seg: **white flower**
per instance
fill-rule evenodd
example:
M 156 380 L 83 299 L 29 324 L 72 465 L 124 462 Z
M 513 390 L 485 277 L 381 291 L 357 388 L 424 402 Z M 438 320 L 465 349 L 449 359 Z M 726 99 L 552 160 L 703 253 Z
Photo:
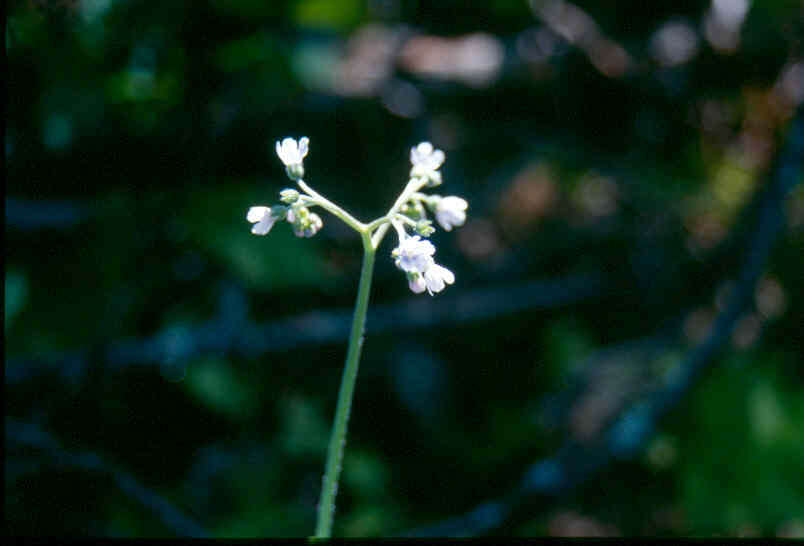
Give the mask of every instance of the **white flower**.
M 392 255 L 395 259 L 395 265 L 404 271 L 410 273 L 423 273 L 430 265 L 433 261 L 432 255 L 435 253 L 435 247 L 428 240 L 423 240 L 418 236 L 406 237 L 400 242 L 399 246 L 392 251 Z
M 438 170 L 445 160 L 445 155 L 443 151 L 434 149 L 431 143 L 427 142 L 422 142 L 418 146 L 411 148 L 410 158 L 413 166 L 411 170 L 410 177 L 426 178 L 433 187 L 441 183 L 441 174 Z
M 445 284 L 452 284 L 455 279 L 454 274 L 446 268 L 435 263 L 433 256 L 435 248 L 429 241 L 423 240 L 418 236 L 411 236 L 403 239 L 397 248 L 393 250 L 392 255 L 395 259 L 396 266 L 406 272 L 410 289 L 415 293 L 421 293 L 426 289 L 431 295 L 444 289 Z
M 450 284 L 454 283 L 455 278 L 453 273 L 448 269 L 433 262 L 423 275 L 427 290 L 432 296 L 434 292 L 440 292 L 445 287 L 445 283 Z
M 448 196 L 439 200 L 436 206 L 435 214 L 437 222 L 447 231 L 451 231 L 453 226 L 460 226 L 464 224 L 466 217 L 466 210 L 468 206 L 467 201 L 459 197 L 453 196 Z
M 421 142 L 418 146 L 411 148 L 410 158 L 411 162 L 414 166 L 420 166 L 425 169 L 430 170 L 437 170 L 443 163 L 445 159 L 445 155 L 443 151 L 434 149 L 432 144 L 429 142 Z
M 251 231 L 253 234 L 260 235 L 266 235 L 271 229 L 279 217 L 273 215 L 270 207 L 260 206 L 253 207 L 250 207 L 247 213 L 247 220 L 253 224 Z
M 288 167 L 292 167 L 301 165 L 308 152 L 309 138 L 305 137 L 301 137 L 297 144 L 295 139 L 289 137 L 280 142 L 276 141 L 276 152 L 281 161 Z

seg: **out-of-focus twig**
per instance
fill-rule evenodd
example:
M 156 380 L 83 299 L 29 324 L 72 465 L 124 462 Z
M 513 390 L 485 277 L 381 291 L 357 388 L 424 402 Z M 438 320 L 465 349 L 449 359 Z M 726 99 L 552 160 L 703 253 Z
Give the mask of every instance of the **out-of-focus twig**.
M 69 381 L 75 381 L 87 371 L 91 359 L 98 357 L 104 367 L 114 370 L 132 366 L 172 365 L 209 353 L 240 355 L 251 358 L 265 354 L 343 341 L 347 337 L 351 311 L 343 309 L 313 311 L 259 325 L 247 321 L 245 295 L 235 286 L 227 284 L 222 293 L 219 316 L 198 327 L 170 327 L 149 338 L 115 341 L 103 350 L 90 351 L 85 350 L 40 357 L 20 357 L 8 359 L 4 377 L 7 385 L 15 385 L 43 374 L 54 373 Z M 368 335 L 424 329 L 435 326 L 454 325 L 508 315 L 524 310 L 549 309 L 609 295 L 610 289 L 600 275 L 579 275 L 556 280 L 526 282 L 520 284 L 472 290 L 434 300 L 408 299 L 401 302 L 375 305 L 370 309 L 367 327 Z

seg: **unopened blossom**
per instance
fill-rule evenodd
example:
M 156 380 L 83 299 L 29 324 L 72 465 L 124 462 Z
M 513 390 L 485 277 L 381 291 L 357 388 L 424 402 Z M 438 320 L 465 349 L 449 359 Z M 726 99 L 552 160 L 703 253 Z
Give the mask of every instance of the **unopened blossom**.
M 428 240 L 422 240 L 417 234 L 416 236 L 406 237 L 400 242 L 399 246 L 392 251 L 392 255 L 395 259 L 395 264 L 398 268 L 410 273 L 423 273 L 430 265 L 433 261 L 432 257 L 435 252 L 435 247 Z
M 290 188 L 286 188 L 280 192 L 280 199 L 283 203 L 292 204 L 298 200 L 300 195 L 298 191 L 294 189 Z
M 445 155 L 443 151 L 434 148 L 430 142 L 422 142 L 418 146 L 411 148 L 410 158 L 413 166 L 410 173 L 410 177 L 427 179 L 430 186 L 435 186 L 441 183 L 441 174 L 438 170 L 445 160 Z
M 456 226 L 460 226 L 464 224 L 466 217 L 466 210 L 468 206 L 467 201 L 459 197 L 453 196 L 448 196 L 439 200 L 435 208 L 435 214 L 437 222 L 447 231 L 451 231 L 452 227 Z
M 294 234 L 299 237 L 311 237 L 317 233 L 323 226 L 323 222 L 319 215 L 315 213 L 310 213 L 300 230 L 294 228 Z
M 424 272 L 423 277 L 428 291 L 432 296 L 434 292 L 440 292 L 445 287 L 445 283 L 450 284 L 454 283 L 455 278 L 453 273 L 448 269 L 440 265 L 433 262 L 428 269 Z
M 261 206 L 253 206 L 255 207 L 250 207 L 247 213 L 247 220 L 254 224 L 250 232 L 257 235 L 266 235 L 271 229 L 276 221 L 282 217 L 273 214 L 271 207 Z
M 422 293 L 427 287 L 426 280 L 425 282 L 424 276 L 418 273 L 408 273 L 408 280 L 410 289 L 415 293 Z
M 276 141 L 276 152 L 281 161 L 289 168 L 301 165 L 308 152 L 309 138 L 302 136 L 298 142 L 294 139 L 289 137 L 280 142 Z
M 317 233 L 323 226 L 322 220 L 318 214 L 310 212 L 307 207 L 298 206 L 290 209 L 287 213 L 287 221 L 293 225 L 293 232 L 298 237 L 311 237 Z

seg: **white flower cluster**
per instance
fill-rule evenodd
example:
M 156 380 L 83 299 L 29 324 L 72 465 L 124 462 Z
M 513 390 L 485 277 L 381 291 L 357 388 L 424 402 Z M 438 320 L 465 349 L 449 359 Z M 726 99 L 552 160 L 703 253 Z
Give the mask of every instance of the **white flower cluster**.
M 426 240 L 422 240 L 420 236 L 428 236 L 435 231 L 427 218 L 426 209 L 430 209 L 439 224 L 447 231 L 465 222 L 468 204 L 464 199 L 454 196 L 444 197 L 413 192 L 407 202 L 402 205 L 401 214 L 404 224 L 392 222 L 399 236 L 399 245 L 391 252 L 396 266 L 406 273 L 410 289 L 416 293 L 421 293 L 426 289 L 430 295 L 443 290 L 446 284 L 452 284 L 455 279 L 454 274 L 448 269 L 436 263 L 433 257 L 436 249 L 432 243 Z M 430 142 L 423 142 L 411 149 L 410 156 L 412 165 L 409 184 L 413 184 L 420 189 L 424 187 L 433 187 L 442 183 L 442 177 L 439 170 L 445 159 L 444 151 L 435 149 Z M 410 236 L 405 232 L 404 225 L 413 226 L 417 235 Z
M 291 137 L 276 143 L 276 153 L 286 168 L 287 175 L 298 184 L 304 193 L 289 188 L 280 191 L 280 200 L 284 205 L 250 207 L 245 218 L 253 224 L 251 233 L 265 236 L 277 221 L 286 220 L 292 225 L 295 236 L 311 237 L 321 229 L 323 222 L 317 214 L 310 211 L 310 207 L 321 206 L 332 212 L 361 232 L 372 234 L 376 229 L 377 240 L 373 245 L 375 249 L 385 232 L 389 222 L 398 234 L 400 244 L 391 252 L 395 265 L 406 274 L 410 289 L 417 294 L 426 291 L 431 295 L 444 289 L 446 285 L 454 283 L 455 277 L 450 270 L 436 263 L 433 257 L 436 249 L 431 242 L 421 238 L 430 236 L 435 230 L 427 216 L 428 209 L 444 230 L 449 231 L 454 227 L 464 225 L 468 203 L 460 197 L 422 194 L 419 190 L 440 185 L 443 179 L 439 170 L 445 159 L 444 151 L 435 149 L 430 142 L 423 142 L 411 149 L 410 158 L 412 165 L 409 182 L 399 200 L 387 215 L 368 225 L 362 224 L 308 187 L 302 179 L 304 174 L 303 161 L 308 152 L 309 139 L 303 136 L 298 142 Z M 407 233 L 406 228 L 411 228 L 413 235 Z
M 400 242 L 399 246 L 392 251 L 392 256 L 397 267 L 406 273 L 410 289 L 415 293 L 421 293 L 426 289 L 430 295 L 443 289 L 446 284 L 452 284 L 455 279 L 454 274 L 448 269 L 436 263 L 432 257 L 435 252 L 435 247 L 428 240 L 421 240 L 419 235 L 405 236 Z
M 308 197 L 302 195 L 294 189 L 285 189 L 280 194 L 280 200 L 289 206 L 276 205 L 272 207 L 258 206 L 249 208 L 246 219 L 253 224 L 251 232 L 257 235 L 266 235 L 277 221 L 285 219 L 292 225 L 294 234 L 299 237 L 313 237 L 324 225 L 319 215 L 310 211 L 307 205 L 315 204 Z M 308 137 L 302 137 L 298 142 L 292 138 L 285 138 L 281 143 L 276 141 L 276 152 L 280 159 L 285 164 L 289 178 L 299 181 L 303 175 L 303 160 L 308 152 L 309 141 Z

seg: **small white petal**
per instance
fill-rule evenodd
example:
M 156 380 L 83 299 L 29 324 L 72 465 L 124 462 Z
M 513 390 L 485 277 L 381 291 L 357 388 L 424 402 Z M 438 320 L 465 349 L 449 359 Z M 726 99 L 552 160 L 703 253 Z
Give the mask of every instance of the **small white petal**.
M 462 198 L 455 196 L 447 196 L 441 201 L 445 207 L 452 209 L 461 210 L 466 210 L 468 207 L 468 202 Z
M 428 240 L 423 240 L 418 236 L 406 237 L 392 253 L 395 258 L 395 263 L 397 267 L 407 272 L 414 273 L 423 273 L 433 262 L 432 256 L 435 252 L 435 247 Z
M 435 292 L 439 292 L 444 289 L 446 283 L 451 285 L 454 281 L 454 274 L 446 268 L 437 264 L 433 263 L 424 274 L 424 279 L 425 279 L 428 291 L 431 295 Z
M 445 153 L 441 150 L 435 150 L 430 157 L 431 164 L 431 168 L 434 170 L 439 168 L 443 164 L 445 160 Z
M 266 215 L 262 220 L 257 223 L 255 223 L 251 230 L 252 233 L 258 235 L 266 235 L 271 229 L 276 221 L 276 217 L 270 215 Z
M 283 151 L 281 143 L 278 141 L 276 141 L 276 151 L 277 155 L 284 164 L 285 162 L 283 155 Z
M 270 208 L 263 206 L 253 206 L 255 207 L 250 207 L 247 213 L 247 220 L 252 223 L 255 223 L 261 221 L 265 215 L 270 213 Z
M 447 284 L 453 284 L 455 280 L 455 276 L 450 270 L 445 267 L 441 266 L 437 264 L 434 264 L 434 267 L 438 268 L 443 279 Z
M 309 140 L 308 137 L 302 137 L 299 142 L 298 151 L 301 158 L 305 158 L 308 152 Z
M 426 156 L 431 154 L 433 151 L 433 147 L 431 143 L 427 141 L 420 143 L 417 148 L 417 151 L 421 154 Z
M 277 142 L 276 151 L 281 161 L 288 167 L 302 163 L 303 155 L 302 155 L 295 139 L 288 137 L 280 143 Z M 303 145 L 309 143 L 309 138 Z M 305 136 L 302 141 L 306 138 Z

